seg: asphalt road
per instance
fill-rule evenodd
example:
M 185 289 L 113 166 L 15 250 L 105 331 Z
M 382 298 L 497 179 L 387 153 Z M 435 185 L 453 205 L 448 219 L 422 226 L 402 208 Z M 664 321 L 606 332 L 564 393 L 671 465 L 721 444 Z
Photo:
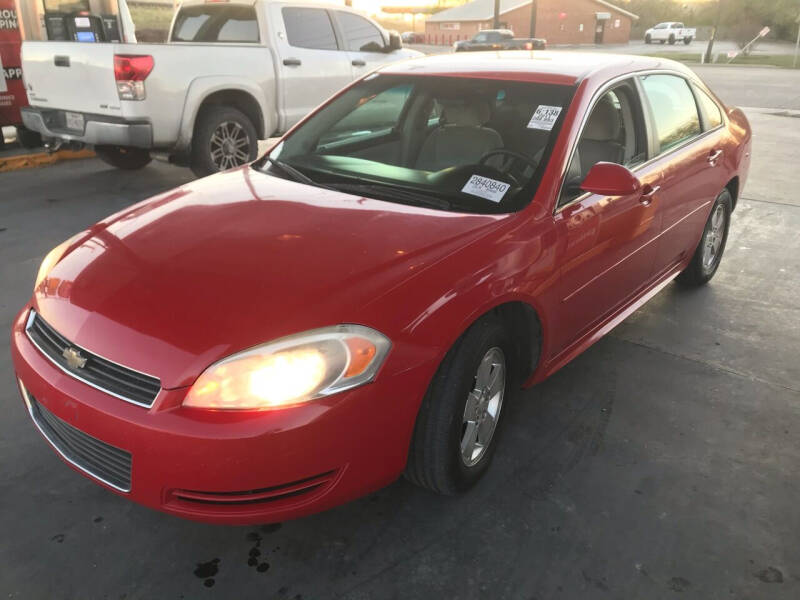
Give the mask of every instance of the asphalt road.
M 233 598 L 370 598 L 671 599 L 795 599 L 800 597 L 800 360 L 800 213 L 793 178 L 800 119 L 767 110 L 747 110 L 756 134 L 751 178 L 737 207 L 723 265 L 710 286 L 692 292 L 670 286 L 582 356 L 511 406 L 503 441 L 490 474 L 470 494 L 457 498 L 436 497 L 401 480 L 376 494 L 324 514 L 271 527 L 220 527 L 186 522 L 132 504 L 96 486 L 63 465 L 35 431 L 18 396 L 5 342 L 0 348 L 0 598 L 46 599 Z M 12 317 L 29 295 L 38 264 L 47 250 L 79 229 L 144 197 L 190 180 L 189 171 L 155 163 L 139 173 L 114 172 L 95 159 L 0 175 L 0 329 L 8 331 Z M 762 103 L 781 104 L 780 72 L 777 80 L 763 82 Z M 247 566 L 253 548 L 266 570 Z M 752 68 L 738 74 L 741 89 L 750 82 Z

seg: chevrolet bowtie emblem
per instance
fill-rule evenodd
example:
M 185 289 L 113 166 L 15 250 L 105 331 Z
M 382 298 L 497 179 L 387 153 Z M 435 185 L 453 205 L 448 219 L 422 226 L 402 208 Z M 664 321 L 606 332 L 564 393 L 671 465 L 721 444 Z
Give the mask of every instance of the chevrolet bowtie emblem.
M 73 369 L 81 369 L 85 366 L 87 359 L 81 355 L 79 351 L 74 348 L 69 347 L 64 349 L 62 355 L 66 360 L 68 366 Z

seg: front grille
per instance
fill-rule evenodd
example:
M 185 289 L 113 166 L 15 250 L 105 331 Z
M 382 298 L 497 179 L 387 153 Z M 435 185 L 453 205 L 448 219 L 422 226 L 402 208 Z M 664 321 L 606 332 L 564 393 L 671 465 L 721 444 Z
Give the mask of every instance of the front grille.
M 68 374 L 88 384 L 123 400 L 146 407 L 151 407 L 161 388 L 159 379 L 122 366 L 94 354 L 71 343 L 54 329 L 36 312 L 32 311 L 26 329 L 28 336 L 44 355 Z M 65 355 L 70 351 L 77 352 L 85 362 L 79 367 L 71 366 Z
M 31 415 L 35 423 L 42 433 L 63 457 L 81 470 L 121 491 L 130 492 L 131 454 L 124 450 L 117 448 L 87 434 L 67 423 L 53 414 L 26 392 Z
M 311 477 L 277 486 L 252 490 L 229 492 L 208 492 L 184 490 L 173 490 L 172 495 L 176 500 L 199 504 L 224 505 L 228 506 L 276 502 L 304 496 L 327 489 L 336 478 L 338 472 L 334 470 Z

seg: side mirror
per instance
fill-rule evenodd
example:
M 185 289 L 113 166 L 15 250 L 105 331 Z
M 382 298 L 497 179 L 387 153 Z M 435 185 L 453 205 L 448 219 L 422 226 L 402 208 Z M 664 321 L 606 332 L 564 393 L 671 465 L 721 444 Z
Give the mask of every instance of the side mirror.
M 397 50 L 402 49 L 403 45 L 402 39 L 399 33 L 395 31 L 389 31 L 389 41 L 388 50 L 389 52 Z
M 606 162 L 598 162 L 591 169 L 580 185 L 581 189 L 589 193 L 606 196 L 625 196 L 633 194 L 641 190 L 642 185 L 638 178 L 627 168 L 619 164 Z

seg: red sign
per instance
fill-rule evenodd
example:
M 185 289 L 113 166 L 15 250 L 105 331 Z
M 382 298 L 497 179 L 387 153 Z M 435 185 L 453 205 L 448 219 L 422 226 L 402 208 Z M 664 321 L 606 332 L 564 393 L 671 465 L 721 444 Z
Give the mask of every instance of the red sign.
M 27 99 L 22 80 L 22 75 L 20 55 L 21 39 L 19 19 L 15 7 L 14 0 L 0 0 L 0 126 L 21 124 L 21 120 L 19 111 L 20 107 L 27 105 Z

